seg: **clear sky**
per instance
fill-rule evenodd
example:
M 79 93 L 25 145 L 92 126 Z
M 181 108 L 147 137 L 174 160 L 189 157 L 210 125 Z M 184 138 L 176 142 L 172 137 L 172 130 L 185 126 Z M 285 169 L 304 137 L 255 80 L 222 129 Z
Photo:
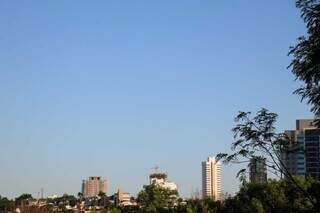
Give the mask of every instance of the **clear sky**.
M 253 1 L 249 0 L 179 0 L 146 0 L 126 1 L 112 0 L 90 1 L 23 1 L 1 0 L 0 8 L 0 195 L 14 197 L 26 191 L 35 195 L 44 187 L 45 195 L 80 192 L 81 180 L 91 175 L 99 175 L 107 178 L 109 182 L 108 194 L 112 194 L 118 187 L 135 195 L 148 180 L 148 174 L 155 165 L 168 172 L 169 179 L 176 182 L 183 196 L 189 196 L 192 191 L 201 188 L 201 163 L 208 155 L 228 151 L 232 140 L 233 118 L 238 110 L 250 111 L 265 107 L 279 114 L 278 130 L 294 128 L 296 118 L 311 117 L 308 106 L 291 93 L 299 86 L 286 68 L 291 59 L 287 56 L 289 46 L 295 44 L 296 38 L 306 31 L 292 0 Z M 227 165 L 223 170 L 223 190 L 230 193 L 235 192 L 239 184 L 235 177 L 237 168 Z

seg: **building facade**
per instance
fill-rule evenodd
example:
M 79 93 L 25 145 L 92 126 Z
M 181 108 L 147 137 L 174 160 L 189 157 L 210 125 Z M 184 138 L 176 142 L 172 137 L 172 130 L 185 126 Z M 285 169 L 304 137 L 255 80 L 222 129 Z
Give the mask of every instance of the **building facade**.
M 304 153 L 305 146 L 305 142 L 304 131 L 302 130 L 287 130 L 286 129 L 285 134 L 287 137 L 291 142 L 291 143 L 288 148 L 281 153 L 282 160 L 288 171 L 291 175 L 298 176 L 305 176 L 306 174 L 306 168 L 305 151 Z
M 216 200 L 221 200 L 221 162 L 217 162 L 215 157 L 208 157 L 206 161 L 202 162 L 202 197 L 205 198 L 212 198 Z
M 155 171 L 150 174 L 149 176 L 150 184 L 153 184 L 173 191 L 178 191 L 178 187 L 177 187 L 176 183 L 169 181 L 168 181 L 167 177 L 168 177 L 167 173 L 159 171 L 157 167 L 156 167 Z
M 119 189 L 118 190 L 114 197 L 114 201 L 117 206 L 128 206 L 137 205 L 137 204 L 133 199 L 133 197 L 129 194 L 131 193 L 124 192 Z
M 304 133 L 305 137 L 305 160 L 306 172 L 307 176 L 311 176 L 320 179 L 320 129 L 305 129 Z
M 315 127 L 313 124 L 314 120 L 312 119 L 300 119 L 296 121 L 296 130 L 286 130 L 285 134 L 290 141 L 292 141 L 288 148 L 281 152 L 281 157 L 283 162 L 286 168 L 290 173 L 291 175 L 300 176 L 311 176 L 320 179 L 320 129 Z
M 84 197 L 93 197 L 98 195 L 99 193 L 100 192 L 107 193 L 107 181 L 98 176 L 91 176 L 93 177 L 89 177 L 87 180 L 83 180 L 82 185 L 82 192 Z
M 262 183 L 267 181 L 267 175 L 266 160 L 265 158 L 257 156 L 250 159 L 249 168 L 249 172 L 250 182 L 258 182 Z

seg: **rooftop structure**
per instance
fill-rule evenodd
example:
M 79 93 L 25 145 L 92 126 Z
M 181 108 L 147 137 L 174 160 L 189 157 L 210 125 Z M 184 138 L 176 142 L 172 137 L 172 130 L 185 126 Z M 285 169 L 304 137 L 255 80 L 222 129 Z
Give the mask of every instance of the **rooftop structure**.
M 178 190 L 178 189 L 177 185 L 173 182 L 168 181 L 167 178 L 168 177 L 167 173 L 163 172 L 160 171 L 158 167 L 154 167 L 156 168 L 153 168 L 153 172 L 149 175 L 150 183 L 151 184 L 152 184 L 166 188 L 172 190 Z

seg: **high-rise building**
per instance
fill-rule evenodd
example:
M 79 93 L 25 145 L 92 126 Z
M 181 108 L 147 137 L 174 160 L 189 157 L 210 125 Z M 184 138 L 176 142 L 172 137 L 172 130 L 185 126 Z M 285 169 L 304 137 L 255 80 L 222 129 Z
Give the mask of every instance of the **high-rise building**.
M 250 182 L 258 182 L 262 183 L 267 181 L 267 175 L 266 160 L 265 158 L 257 156 L 250 159 L 249 168 L 250 172 L 249 174 L 250 178 Z
M 306 163 L 305 161 L 306 169 L 306 175 L 314 177 L 320 179 L 320 129 L 315 128 L 313 129 L 305 129 L 304 133 L 305 137 L 305 157 Z
M 300 119 L 296 121 L 296 130 L 286 130 L 285 134 L 292 143 L 288 148 L 282 151 L 281 156 L 283 162 L 285 166 L 289 173 L 293 175 L 304 176 L 311 176 L 315 177 L 320 178 L 320 129 L 316 128 L 313 124 L 314 119 Z
M 206 161 L 202 162 L 202 197 L 205 198 L 212 198 L 216 200 L 220 200 L 221 198 L 221 162 L 217 161 L 215 157 L 213 155 L 212 157 L 208 157 Z
M 82 192 L 84 197 L 93 197 L 98 195 L 99 193 L 100 192 L 107 193 L 107 181 L 98 176 L 91 176 L 93 177 L 89 177 L 87 180 L 83 180 L 82 185 Z

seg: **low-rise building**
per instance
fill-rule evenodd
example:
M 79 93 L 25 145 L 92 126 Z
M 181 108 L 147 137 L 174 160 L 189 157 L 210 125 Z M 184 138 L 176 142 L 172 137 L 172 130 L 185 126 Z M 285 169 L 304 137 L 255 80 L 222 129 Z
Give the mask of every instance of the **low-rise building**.
M 126 206 L 137 205 L 137 203 L 133 200 L 131 195 L 129 194 L 131 193 L 121 191 L 119 188 L 118 190 L 114 197 L 115 204 L 118 206 Z

